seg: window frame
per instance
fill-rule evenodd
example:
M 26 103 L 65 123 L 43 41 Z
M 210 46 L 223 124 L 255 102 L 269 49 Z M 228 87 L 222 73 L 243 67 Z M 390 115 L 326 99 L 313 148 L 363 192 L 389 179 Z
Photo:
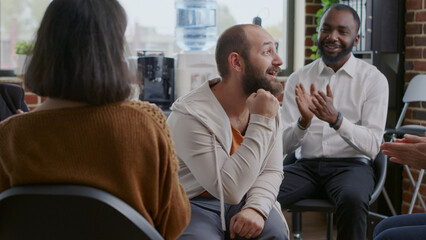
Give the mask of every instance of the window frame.
M 284 59 L 287 61 L 287 67 L 281 71 L 278 75 L 279 76 L 289 76 L 294 70 L 294 33 L 295 17 L 294 19 L 295 13 L 295 0 L 287 0 L 287 13 L 283 13 L 287 18 L 286 24 L 287 23 L 286 29 L 287 27 L 287 36 L 286 34 L 287 41 L 287 45 L 285 50 L 287 58 L 288 59 Z
M 287 33 L 285 36 L 287 43 L 286 50 L 285 48 L 284 52 L 286 55 L 286 59 L 283 59 L 287 64 L 286 68 L 282 70 L 279 74 L 279 76 L 288 76 L 293 72 L 294 64 L 294 20 L 295 0 L 282 0 L 287 2 L 287 12 L 284 12 L 284 16 L 287 18 L 286 25 Z M 14 69 L 4 68 L 0 68 L 0 77 L 5 76 L 9 77 L 13 77 L 17 75 L 14 73 Z

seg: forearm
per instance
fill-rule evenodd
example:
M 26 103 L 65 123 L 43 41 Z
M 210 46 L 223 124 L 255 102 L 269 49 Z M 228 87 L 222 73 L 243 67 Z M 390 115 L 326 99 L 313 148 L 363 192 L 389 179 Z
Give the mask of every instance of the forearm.
M 275 144 L 277 137 L 274 138 L 275 124 L 275 120 L 271 126 L 270 123 L 268 129 L 266 129 L 264 124 L 259 124 L 266 119 L 258 119 L 252 117 L 243 142 L 240 147 L 229 159 L 225 160 L 221 171 L 225 200 L 235 203 L 239 202 L 249 190 L 257 180 L 262 167 L 263 166 L 267 165 L 268 158 L 265 157 L 269 154 L 271 144 Z
M 300 146 L 303 142 L 303 140 L 309 128 L 303 128 L 303 126 L 298 126 L 298 120 L 300 116 L 301 116 L 296 104 L 293 83 L 289 83 L 287 87 L 284 95 L 283 104 L 281 111 L 281 115 L 282 123 L 284 131 L 283 132 L 282 142 L 283 146 L 283 154 L 286 154 L 292 152 Z
M 300 146 L 302 145 L 304 141 L 304 137 L 305 137 L 308 130 L 308 129 L 302 130 L 304 129 L 300 129 L 297 125 L 297 122 L 293 122 L 291 125 L 287 125 L 287 128 L 284 129 L 282 140 L 283 148 L 283 153 L 284 155 L 290 153 L 294 151 Z
M 268 158 L 267 163 L 265 167 L 250 189 L 247 194 L 247 199 L 244 208 L 251 208 L 255 209 L 262 214 L 266 219 L 275 202 L 283 179 L 283 155 L 281 154 L 282 142 L 277 139 L 275 146 Z
M 225 202 L 232 203 L 238 203 L 255 181 L 265 158 L 266 151 L 275 132 L 275 119 L 269 119 L 256 115 L 252 115 L 244 140 L 238 150 L 231 157 L 229 154 L 229 146 L 225 146 L 218 138 L 220 137 L 211 132 L 197 120 L 191 117 L 185 116 L 171 123 L 171 130 L 178 156 L 185 164 L 200 185 L 215 197 L 219 198 L 218 174 L 221 176 Z M 228 138 L 230 142 L 232 137 L 230 126 L 223 126 L 224 133 L 229 131 L 229 135 L 220 139 Z
M 276 200 L 279 191 L 279 187 L 281 184 L 283 177 L 282 173 L 274 172 L 264 172 L 265 176 L 260 176 L 253 185 L 247 194 L 246 203 L 243 208 L 251 208 L 255 209 L 260 213 L 266 218 L 267 218 Z
M 340 127 L 337 132 L 342 138 L 342 139 L 356 150 L 372 159 L 374 159 L 379 151 L 380 145 L 382 141 L 383 130 L 377 126 L 373 127 L 374 126 L 363 126 L 354 124 L 347 119 L 343 117 L 342 123 Z
M 361 114 L 359 118 L 351 117 L 351 113 L 343 109 L 340 110 L 342 115 L 342 122 L 340 127 L 336 131 L 344 140 L 346 142 L 356 150 L 365 155 L 373 159 L 374 159 L 379 151 L 380 145 L 382 142 L 387 117 L 388 99 L 388 95 L 387 88 L 379 84 L 371 87 L 366 95 L 366 99 L 363 103 L 361 110 Z

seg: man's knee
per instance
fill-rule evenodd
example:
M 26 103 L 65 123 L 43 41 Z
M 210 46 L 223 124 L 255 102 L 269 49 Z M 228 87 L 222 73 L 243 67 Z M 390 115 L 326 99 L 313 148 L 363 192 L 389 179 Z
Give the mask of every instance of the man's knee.
M 345 214 L 346 215 L 350 215 L 355 219 L 361 218 L 364 219 L 368 211 L 369 201 L 368 197 L 366 198 L 356 194 L 345 194 L 340 197 L 336 203 L 337 211 L 336 210 L 337 215 Z
M 279 227 L 272 228 L 268 228 L 263 230 L 261 234 L 258 238 L 260 240 L 273 239 L 288 240 L 289 238 L 287 234 L 287 230 L 285 226 L 283 225 L 282 227 L 278 228 Z
M 366 204 L 368 207 L 369 197 L 367 196 L 362 196 L 361 194 L 350 192 L 345 192 L 347 193 L 342 193 L 337 204 L 340 205 L 344 206 L 349 207 L 353 206 L 355 208 L 364 207 Z
M 277 201 L 283 206 L 287 205 L 293 202 L 290 201 L 294 201 L 293 200 L 285 190 L 283 184 L 282 184 L 280 188 L 280 189 L 279 193 L 277 197 Z
M 219 229 L 218 229 L 213 225 L 209 224 L 209 222 L 198 222 L 197 224 L 193 222 L 191 222 L 178 239 L 181 240 L 192 240 L 207 239 L 218 240 L 222 240 L 223 238 L 224 233 Z
M 264 228 L 258 239 L 260 240 L 267 239 L 282 239 L 286 240 L 288 239 L 287 226 L 285 221 L 277 211 L 274 207 L 270 213 L 266 221 L 265 222 Z
M 219 215 L 213 211 L 207 210 L 202 207 L 206 204 L 210 204 L 209 206 L 213 206 L 211 204 L 215 204 L 215 202 L 218 207 L 219 205 L 218 201 L 205 201 L 205 202 L 197 200 L 191 200 L 191 219 L 189 224 L 182 234 L 178 239 L 181 240 L 188 240 L 209 239 L 222 240 L 224 233 L 221 228 L 221 224 Z
M 394 228 L 389 228 L 391 229 L 387 229 L 377 234 L 374 238 L 376 240 L 388 240 L 407 239 L 419 239 L 421 238 L 416 238 L 416 234 L 414 233 L 413 235 L 415 236 L 409 236 L 413 234 L 412 233 L 410 230 L 416 230 L 414 229 Z

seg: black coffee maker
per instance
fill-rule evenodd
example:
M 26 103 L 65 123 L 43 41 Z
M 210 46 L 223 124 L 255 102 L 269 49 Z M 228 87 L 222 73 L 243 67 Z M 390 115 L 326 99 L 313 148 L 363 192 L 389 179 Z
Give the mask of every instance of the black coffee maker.
M 174 100 L 175 85 L 174 74 L 174 59 L 172 58 L 165 57 L 162 52 L 158 52 L 138 51 L 138 75 L 142 82 L 142 88 L 139 100 L 148 101 L 155 104 L 163 110 L 165 111 L 169 110 Z

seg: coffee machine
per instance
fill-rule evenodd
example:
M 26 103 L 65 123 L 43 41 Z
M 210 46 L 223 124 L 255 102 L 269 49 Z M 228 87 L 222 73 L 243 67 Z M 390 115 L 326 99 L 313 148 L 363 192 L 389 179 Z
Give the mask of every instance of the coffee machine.
M 153 51 L 150 52 L 146 51 L 138 51 L 138 76 L 142 83 L 142 89 L 140 93 L 139 100 L 148 101 L 155 104 L 164 111 L 169 110 L 175 98 L 174 59 L 172 58 L 165 57 L 163 52 Z

